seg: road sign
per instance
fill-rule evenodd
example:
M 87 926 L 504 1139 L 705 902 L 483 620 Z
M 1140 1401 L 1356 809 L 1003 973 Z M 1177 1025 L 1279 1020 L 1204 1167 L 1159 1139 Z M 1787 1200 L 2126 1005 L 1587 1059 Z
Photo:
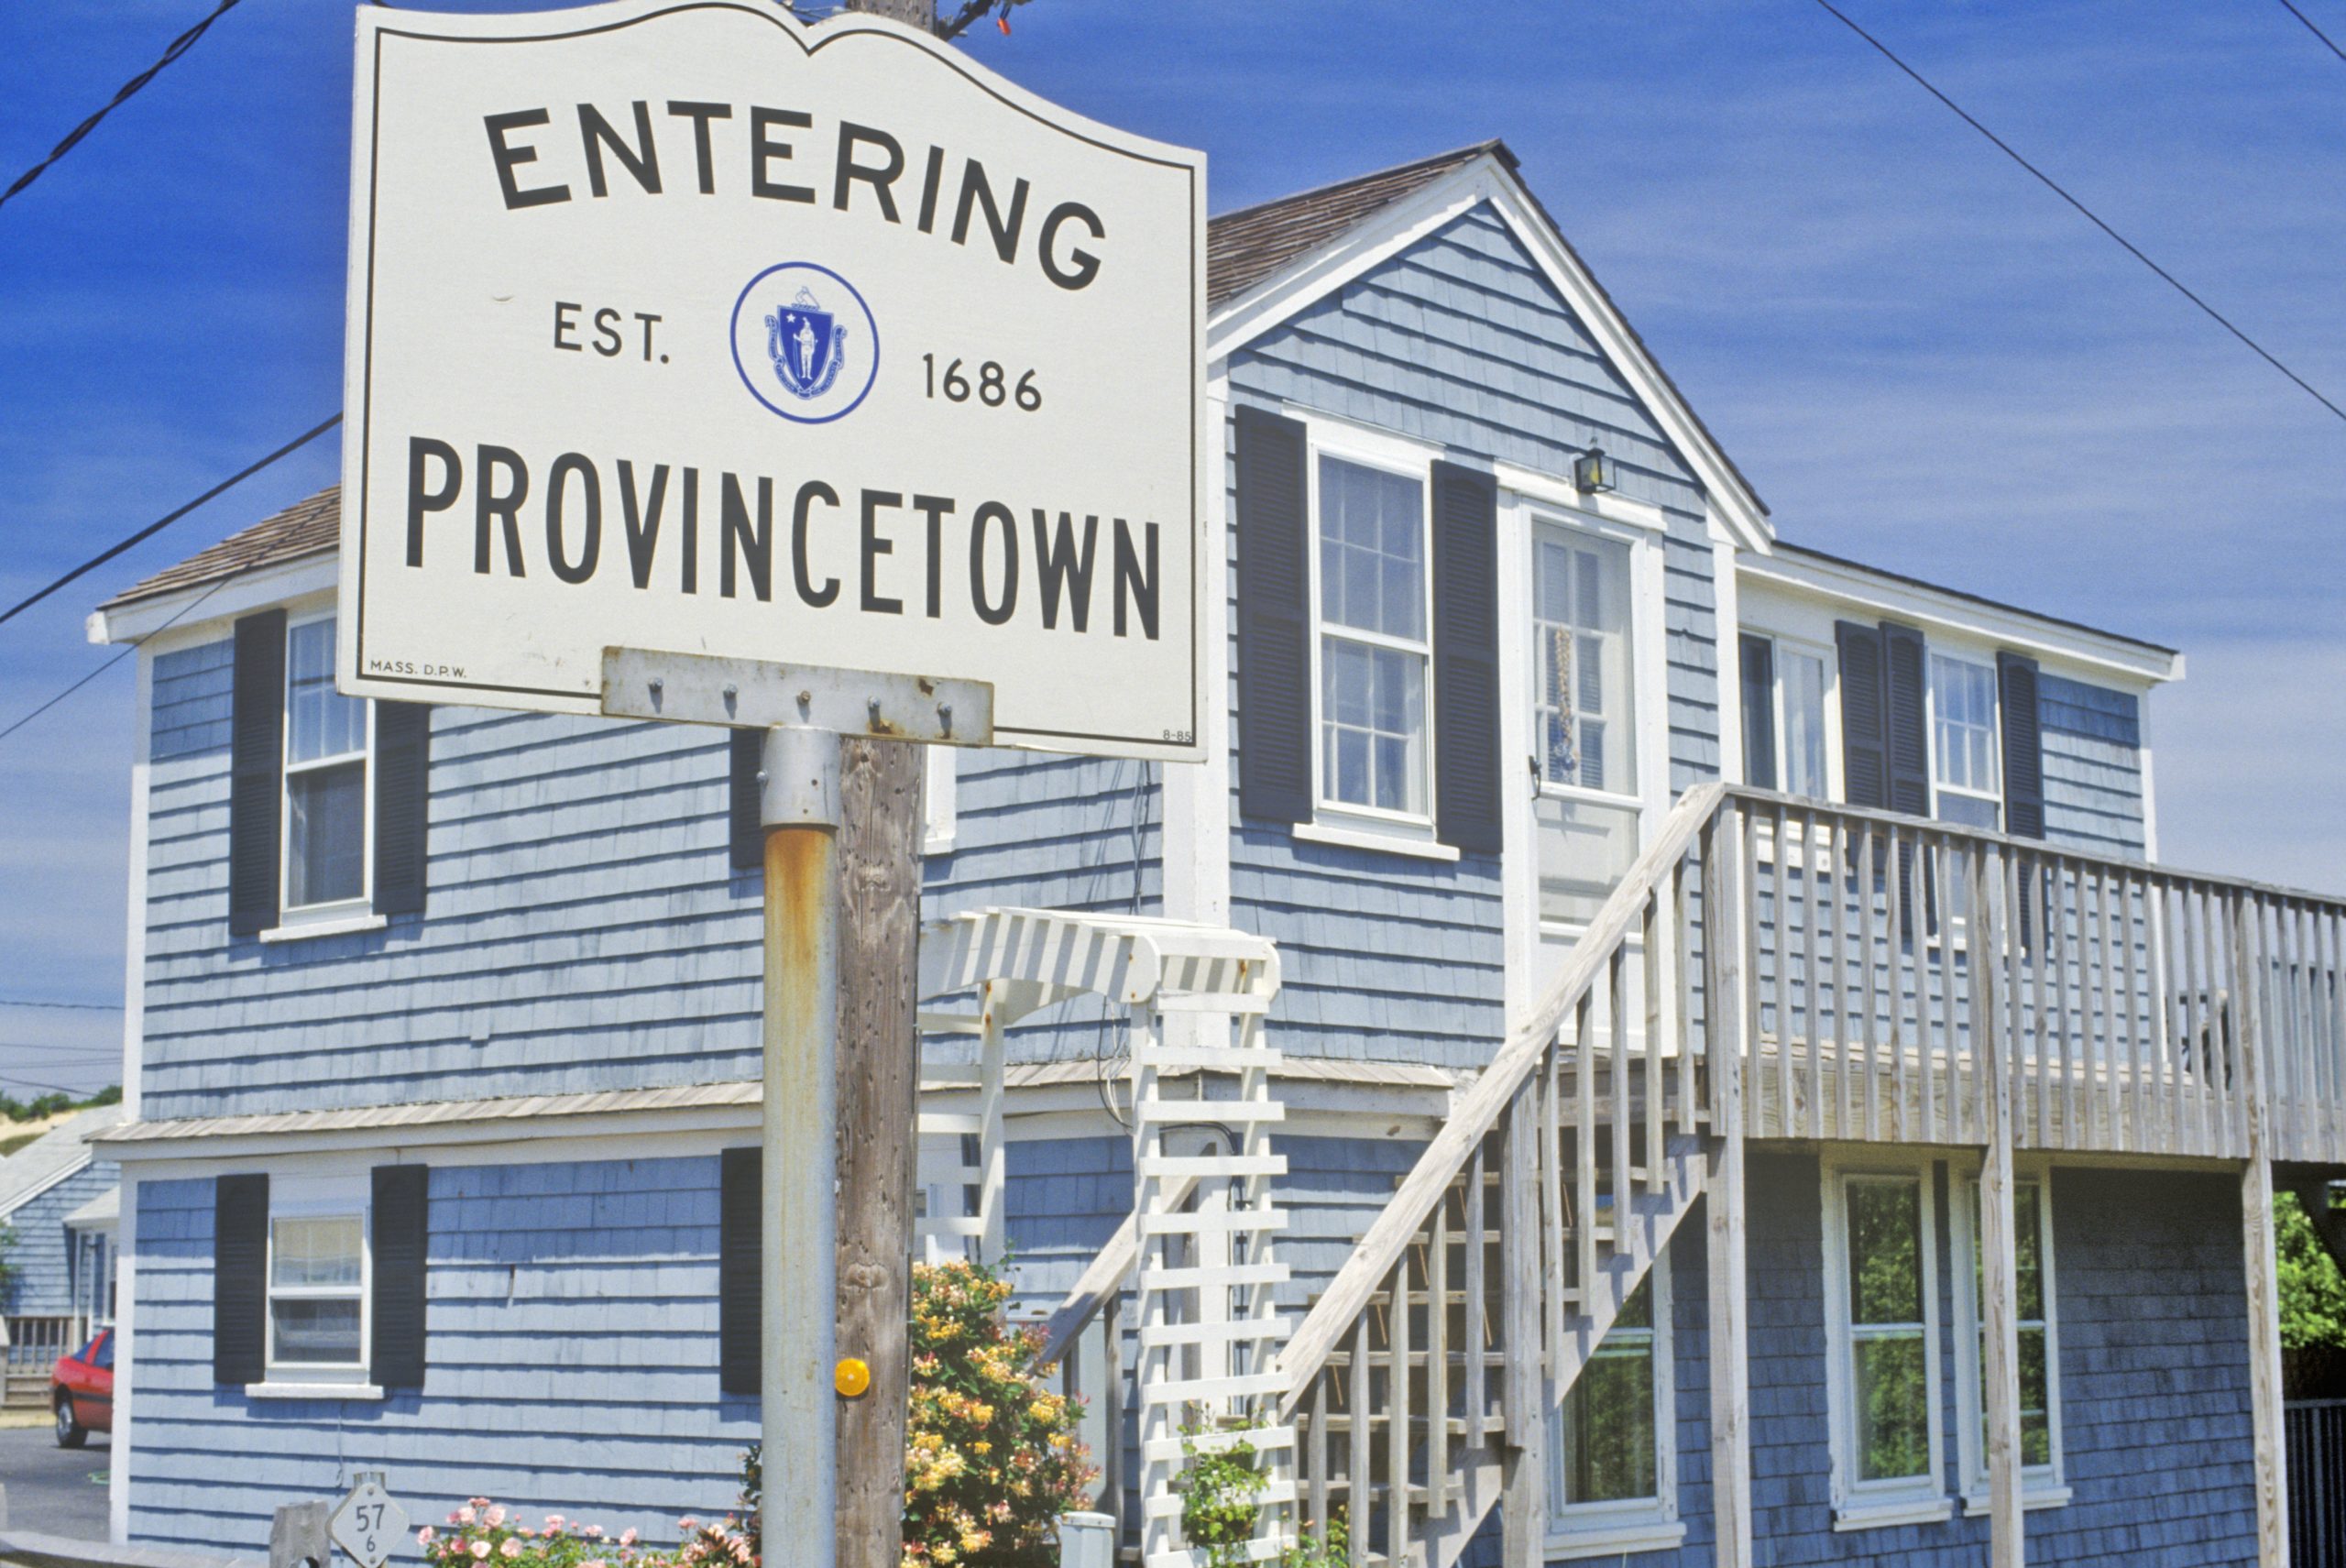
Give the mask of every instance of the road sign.
M 357 16 L 338 683 L 354 695 L 597 713 L 608 646 L 988 681 L 1000 742 L 1105 754 L 1199 757 L 1202 602 L 1222 571 L 1198 553 L 1210 467 L 1203 378 L 1203 155 L 1100 126 L 1036 97 L 922 32 L 864 14 L 807 26 L 773 0 L 626 0 L 576 10 L 463 17 L 363 7 Z
M 361 1568 L 380 1568 L 406 1530 L 407 1516 L 384 1490 L 381 1473 L 360 1473 L 354 1487 L 336 1508 L 329 1523 L 329 1537 Z

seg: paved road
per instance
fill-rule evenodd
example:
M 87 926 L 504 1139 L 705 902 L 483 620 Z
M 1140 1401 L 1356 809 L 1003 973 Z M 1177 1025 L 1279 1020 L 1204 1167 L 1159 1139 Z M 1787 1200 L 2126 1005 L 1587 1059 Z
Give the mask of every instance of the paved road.
M 5 1484 L 9 1527 L 14 1529 L 97 1541 L 107 1539 L 108 1495 L 104 1482 L 108 1456 L 105 1434 L 93 1434 L 89 1446 L 79 1450 L 58 1449 L 51 1432 L 45 1428 L 0 1430 L 0 1483 Z

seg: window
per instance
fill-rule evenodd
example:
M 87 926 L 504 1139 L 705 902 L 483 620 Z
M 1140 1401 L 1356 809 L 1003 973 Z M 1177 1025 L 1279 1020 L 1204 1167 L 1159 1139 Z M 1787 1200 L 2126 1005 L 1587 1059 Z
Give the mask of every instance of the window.
M 1541 776 L 1545 782 L 1619 795 L 1634 795 L 1636 787 L 1628 637 L 1628 549 L 1617 543 L 1549 526 L 1541 530 L 1535 544 L 1534 595 L 1536 674 Z
M 334 618 L 329 617 L 290 624 L 287 635 L 284 777 L 285 782 L 283 907 L 289 910 L 353 903 L 367 897 L 370 703 L 340 695 L 334 685 Z
M 1674 1393 L 1668 1260 L 1665 1255 L 1631 1296 L 1551 1421 L 1551 1557 L 1606 1555 L 1676 1544 L 1684 1532 L 1676 1517 Z
M 2019 1343 L 2022 1464 L 2024 1499 L 2033 1506 L 2050 1506 L 2066 1499 L 2060 1475 L 2058 1372 L 2049 1183 L 2040 1175 L 2014 1182 L 2015 1301 Z M 1989 1480 L 1986 1455 L 1986 1385 L 1984 1263 L 1979 1244 L 1980 1184 L 1974 1175 L 1966 1179 L 1954 1212 L 1956 1276 L 1971 1279 L 1969 1290 L 1957 1290 L 1960 1442 L 1967 1502 L 1984 1508 Z
M 1413 817 L 1429 816 L 1427 686 L 1430 657 L 1427 556 L 1423 486 L 1420 480 L 1322 455 L 1318 466 L 1321 727 L 1319 796 L 1329 805 Z
M 271 1370 L 312 1379 L 338 1371 L 356 1377 L 363 1373 L 365 1300 L 365 1216 L 363 1212 L 273 1216 L 269 1231 L 268 1359 Z
M 1997 678 L 1994 667 L 1940 653 L 1931 656 L 1932 751 L 1937 816 L 1941 820 L 1992 829 L 1999 826 L 2001 791 L 1997 746 Z
M 1837 1521 L 1844 1526 L 1913 1522 L 1947 1516 L 1940 1484 L 1936 1292 L 1932 1218 L 1933 1189 L 1927 1167 L 1901 1171 L 1833 1172 L 1826 1183 L 1826 1299 L 1831 1358 L 1827 1382 L 1833 1425 L 1833 1488 Z
M 1829 678 L 1825 651 L 1776 637 L 1745 634 L 1739 642 L 1746 779 L 1752 786 L 1819 800 L 1831 799 L 1825 697 Z
M 1625 543 L 1544 521 L 1532 532 L 1532 691 L 1535 696 L 1533 771 L 1541 788 L 1533 812 L 1539 826 L 1540 913 L 1543 920 L 1568 925 L 1585 924 L 1637 858 L 1642 804 L 1639 796 L 1632 670 L 1631 550 Z

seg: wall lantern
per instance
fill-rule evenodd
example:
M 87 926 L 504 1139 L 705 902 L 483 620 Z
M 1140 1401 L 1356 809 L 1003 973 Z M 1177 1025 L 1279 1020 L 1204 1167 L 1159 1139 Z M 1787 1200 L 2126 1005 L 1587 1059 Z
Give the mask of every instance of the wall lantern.
M 1590 494 L 1610 492 L 1617 488 L 1613 463 L 1600 447 L 1593 445 L 1586 453 L 1576 459 L 1573 467 L 1573 477 L 1577 489 Z

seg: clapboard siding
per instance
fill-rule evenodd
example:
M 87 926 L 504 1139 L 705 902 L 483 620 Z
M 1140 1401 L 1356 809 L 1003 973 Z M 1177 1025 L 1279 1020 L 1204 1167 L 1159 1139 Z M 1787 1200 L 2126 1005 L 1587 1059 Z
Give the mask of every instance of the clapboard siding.
M 1503 223 L 1479 206 L 1233 354 L 1228 364 L 1233 398 L 1337 415 L 1478 456 L 1562 475 L 1594 439 L 1619 462 L 1622 492 L 1664 508 L 1670 525 L 1665 557 L 1671 773 L 1674 788 L 1717 775 L 1718 729 L 1715 603 L 1702 493 L 1687 466 Z M 1281 948 L 1284 986 L 1274 1018 L 1282 1050 L 1301 1055 L 1480 1066 L 1503 1033 L 1505 943 L 1498 858 L 1470 855 L 1453 864 L 1297 840 L 1287 828 L 1240 817 L 1233 775 L 1232 922 L 1274 938 Z M 1225 565 L 1233 581 L 1239 542 L 1233 525 Z M 1232 710 L 1241 649 L 1231 634 Z M 1233 734 L 1234 768 L 1244 767 L 1243 734 Z
M 2139 700 L 2134 695 L 2098 687 L 2047 673 L 2041 676 L 2039 697 L 2047 839 L 2086 849 L 2139 859 L 2145 853 L 2145 817 Z
M 132 1539 L 221 1551 L 265 1551 L 272 1508 L 285 1502 L 336 1495 L 354 1470 L 383 1468 L 416 1524 L 434 1522 L 469 1496 L 485 1495 L 535 1514 L 548 1510 L 670 1542 L 680 1515 L 720 1516 L 733 1502 L 741 1450 L 757 1438 L 757 1402 L 718 1393 L 718 1160 L 693 1158 L 433 1168 L 431 1176 L 425 1387 L 380 1401 L 255 1401 L 211 1384 L 213 1180 L 144 1182 L 136 1201 L 137 1406 L 131 1471 Z M 232 1474 L 219 1465 L 224 1451 L 240 1455 Z
M 226 936 L 227 663 L 225 641 L 159 658 L 148 861 L 143 1113 L 154 1118 L 686 1083 L 756 1075 L 761 879 L 732 872 L 726 860 L 724 741 L 699 729 L 443 707 L 433 711 L 428 910 L 377 931 L 274 944 Z
M 94 1160 L 24 1202 L 5 1218 L 15 1237 L 5 1257 L 12 1273 L 5 1310 L 16 1315 L 61 1315 L 74 1311 L 66 1217 L 115 1186 L 118 1169 L 112 1160 Z

